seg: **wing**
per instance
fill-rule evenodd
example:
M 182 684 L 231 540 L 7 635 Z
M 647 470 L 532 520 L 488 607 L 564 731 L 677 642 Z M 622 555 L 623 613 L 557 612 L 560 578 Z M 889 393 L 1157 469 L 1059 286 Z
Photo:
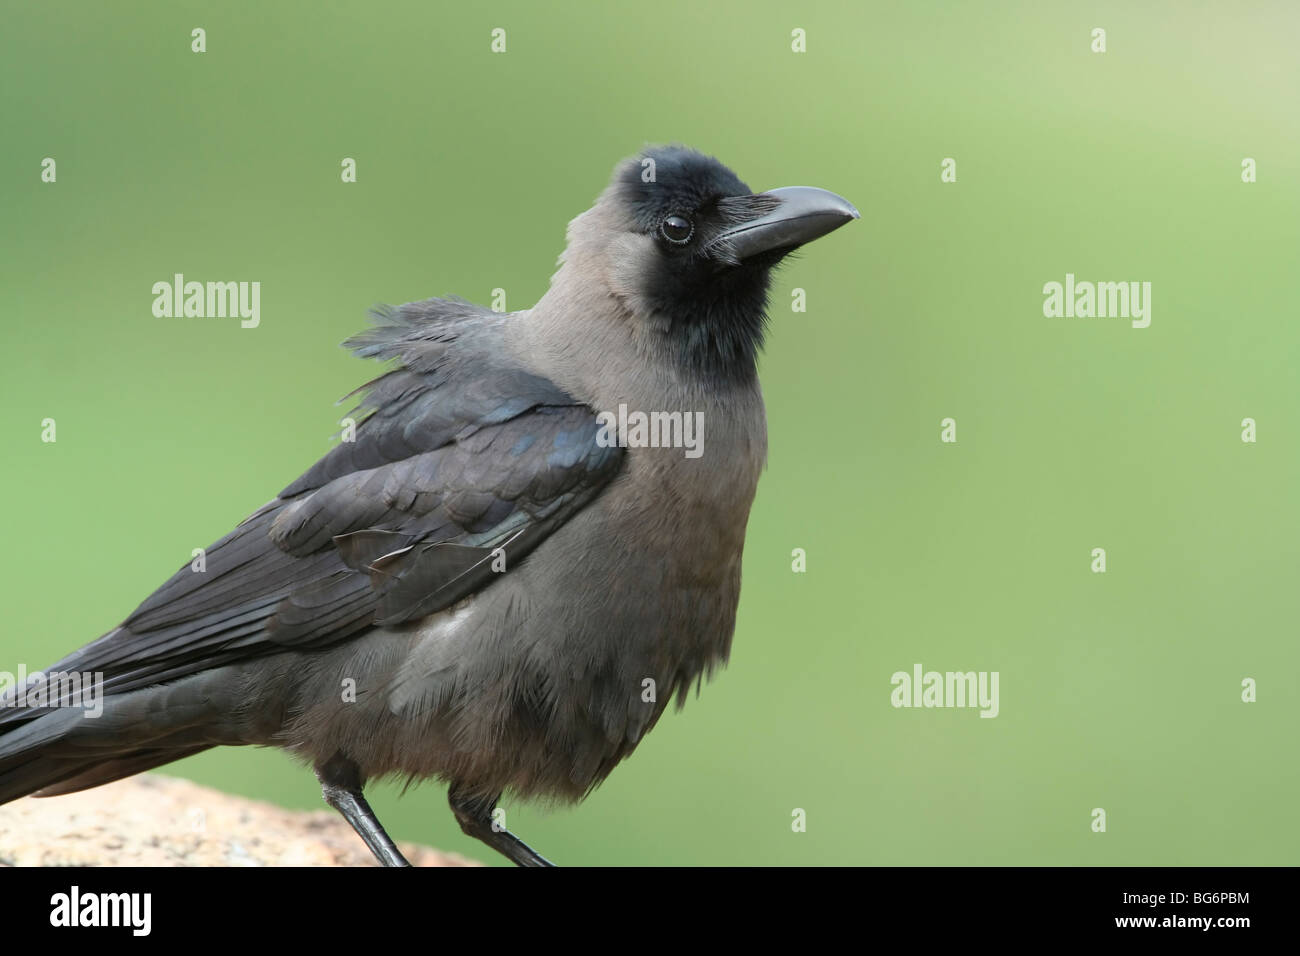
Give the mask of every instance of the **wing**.
M 379 326 L 348 342 L 362 356 L 398 359 L 399 366 L 368 385 L 355 442 L 341 443 L 276 498 L 207 550 L 205 571 L 184 567 L 144 602 L 121 626 L 48 669 L 103 672 L 106 692 L 120 692 L 293 647 L 323 647 L 378 625 L 396 624 L 436 612 L 489 585 L 503 566 L 508 574 L 533 548 L 595 497 L 622 465 L 621 449 L 600 445 L 595 413 L 549 382 L 501 359 L 500 326 L 510 318 L 453 300 L 433 300 L 378 313 Z M 31 708 L 0 712 L 30 719 Z

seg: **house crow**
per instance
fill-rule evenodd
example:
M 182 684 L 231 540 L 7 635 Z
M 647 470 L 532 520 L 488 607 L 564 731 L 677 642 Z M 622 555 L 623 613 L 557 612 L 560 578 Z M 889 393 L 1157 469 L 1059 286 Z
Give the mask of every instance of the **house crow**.
M 443 779 L 459 826 L 519 865 L 549 865 L 493 817 L 502 793 L 577 802 L 599 784 L 656 723 L 671 697 L 681 702 L 730 652 L 740 588 L 743 539 L 768 440 L 757 370 L 772 268 L 790 252 L 859 216 L 849 201 L 821 189 L 795 186 L 756 194 L 716 159 L 675 146 L 651 149 L 620 165 L 592 208 L 570 222 L 567 246 L 546 295 L 529 311 L 502 314 L 450 297 L 377 310 L 373 326 L 346 343 L 357 355 L 393 363 L 364 389 L 357 430 L 209 549 L 203 571 L 185 565 L 117 627 L 46 670 L 101 676 L 104 712 L 93 720 L 63 696 L 0 710 L 0 803 L 29 794 L 51 796 L 93 787 L 221 745 L 272 745 L 312 765 L 325 795 L 385 865 L 406 863 L 362 796 L 366 781 L 387 776 Z M 697 423 L 695 455 L 673 446 L 679 422 Z

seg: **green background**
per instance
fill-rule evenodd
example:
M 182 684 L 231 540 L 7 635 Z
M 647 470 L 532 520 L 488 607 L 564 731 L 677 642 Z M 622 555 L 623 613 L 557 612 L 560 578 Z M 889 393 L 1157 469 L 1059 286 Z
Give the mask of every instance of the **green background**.
M 750 522 L 733 663 L 680 714 L 672 714 L 581 808 L 553 811 L 506 803 L 513 830 L 564 864 L 1283 864 L 1297 861 L 1297 543 L 1300 538 L 1296 283 L 1300 225 L 1300 9 L 1294 4 L 691 3 L 491 3 L 474 10 L 424 3 L 4 4 L 0 43 L 0 383 L 4 404 L 0 574 L 5 593 L 0 668 L 40 667 L 112 627 L 198 548 L 215 540 L 325 453 L 343 410 L 332 402 L 377 371 L 338 348 L 372 305 L 454 293 L 485 304 L 498 286 L 517 310 L 544 292 L 571 218 L 591 204 L 616 161 L 650 142 L 681 141 L 720 157 L 756 189 L 812 183 L 856 202 L 864 219 L 809 247 L 778 273 L 763 373 L 772 451 Z M 275 750 L 220 749 L 168 769 L 207 784 L 297 807 L 321 807 L 314 776 Z M 928 669 L 1000 671 L 1002 714 L 891 708 L 889 675 L 919 662 Z M 154 319 L 150 286 L 178 271 L 193 279 L 261 281 L 261 328 L 244 331 L 234 319 Z M 1153 322 L 1043 318 L 1041 286 L 1070 272 L 1082 279 L 1151 281 Z M 499 861 L 459 832 L 435 783 L 400 797 L 396 786 L 372 786 L 371 800 L 393 835 Z M 507 29 L 508 53 L 489 53 L 491 28 Z M 358 183 L 340 183 L 341 158 L 357 158 Z M 941 444 L 939 421 L 956 418 L 958 443 Z M 1090 52 L 1092 27 L 1107 29 L 1108 53 Z M 1258 160 L 1258 183 L 1241 183 L 1242 157 Z M 1107 548 L 1108 572 L 1090 572 L 1092 548 Z M 1258 703 L 1240 701 L 1244 677 L 1259 680 Z M 207 29 L 207 53 L 189 52 L 194 26 Z M 940 183 L 942 158 L 957 159 L 957 183 Z M 1107 810 L 1108 833 L 1091 832 L 1091 808 Z M 57 159 L 58 183 L 39 181 L 45 156 Z M 807 549 L 807 573 L 791 573 L 791 549 Z M 40 442 L 44 417 L 57 419 L 58 443 Z M 1240 441 L 1245 416 L 1258 421 L 1258 444 Z M 792 288 L 807 290 L 807 313 L 790 311 Z M 807 53 L 790 52 L 794 27 L 807 30 Z M 807 833 L 791 832 L 792 809 L 807 810 Z

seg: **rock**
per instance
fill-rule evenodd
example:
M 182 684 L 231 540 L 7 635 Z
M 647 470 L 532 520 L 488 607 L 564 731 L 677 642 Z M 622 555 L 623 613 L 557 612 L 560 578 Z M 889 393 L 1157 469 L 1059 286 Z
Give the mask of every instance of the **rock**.
M 361 840 L 333 810 L 295 811 L 227 794 L 180 779 L 146 773 L 84 792 L 48 798 L 25 798 L 0 807 L 0 865 L 31 866 L 374 866 L 377 862 Z M 473 866 L 475 862 L 423 846 L 402 843 L 401 850 L 414 866 Z

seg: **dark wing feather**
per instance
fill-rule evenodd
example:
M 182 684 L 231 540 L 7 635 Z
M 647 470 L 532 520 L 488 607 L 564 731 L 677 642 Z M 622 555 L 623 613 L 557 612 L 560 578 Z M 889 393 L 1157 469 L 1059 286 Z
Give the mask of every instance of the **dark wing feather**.
M 596 495 L 621 467 L 621 449 L 600 446 L 595 414 L 548 381 L 502 362 L 493 329 L 507 318 L 456 301 L 433 300 L 378 314 L 381 325 L 349 343 L 362 355 L 399 360 L 400 366 L 373 382 L 361 408 L 371 411 L 358 427 L 356 441 L 340 444 L 272 501 L 207 550 L 205 571 L 183 567 L 115 630 L 52 666 L 49 670 L 102 672 L 107 693 L 122 692 L 285 649 L 331 645 L 376 625 L 411 620 L 442 609 L 490 584 L 503 559 L 507 571 Z M 0 709 L 0 722 L 37 716 L 38 708 Z
M 279 495 L 288 498 L 354 472 L 364 471 L 435 449 L 478 427 L 503 422 L 539 405 L 572 405 L 574 399 L 548 380 L 501 360 L 496 340 L 487 334 L 510 318 L 457 299 L 436 299 L 392 309 L 382 308 L 373 313 L 378 326 L 351 338 L 347 344 L 361 357 L 398 360 L 401 365 L 364 386 L 366 395 L 358 409 L 370 412 L 355 442 L 341 443 Z

